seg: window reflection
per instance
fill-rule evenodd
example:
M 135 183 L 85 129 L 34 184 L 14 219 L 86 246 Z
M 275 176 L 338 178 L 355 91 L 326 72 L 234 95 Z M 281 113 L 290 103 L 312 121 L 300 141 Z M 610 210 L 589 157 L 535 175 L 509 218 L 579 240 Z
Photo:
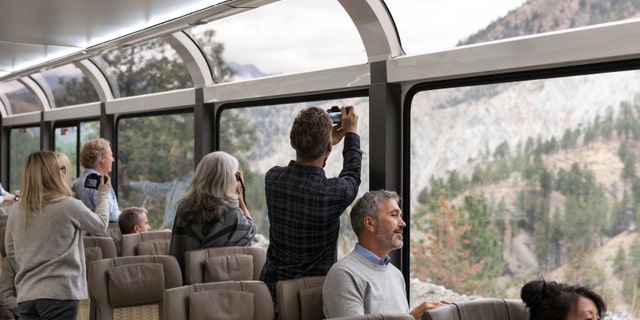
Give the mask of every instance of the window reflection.
M 120 119 L 118 123 L 118 152 L 117 156 L 119 181 L 118 200 L 122 209 L 132 206 L 143 207 L 147 209 L 149 223 L 153 229 L 171 228 L 175 214 L 175 207 L 181 197 L 190 185 L 194 164 L 193 150 L 194 132 L 194 119 L 193 114 L 176 114 L 172 115 L 126 118 Z

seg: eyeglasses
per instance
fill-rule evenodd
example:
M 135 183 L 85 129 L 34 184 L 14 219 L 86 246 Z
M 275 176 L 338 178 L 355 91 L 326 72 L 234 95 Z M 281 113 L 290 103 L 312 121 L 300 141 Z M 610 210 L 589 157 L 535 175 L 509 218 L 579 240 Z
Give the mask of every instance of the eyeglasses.
M 65 175 L 67 172 L 66 166 L 62 166 L 61 168 L 60 166 L 60 169 Z

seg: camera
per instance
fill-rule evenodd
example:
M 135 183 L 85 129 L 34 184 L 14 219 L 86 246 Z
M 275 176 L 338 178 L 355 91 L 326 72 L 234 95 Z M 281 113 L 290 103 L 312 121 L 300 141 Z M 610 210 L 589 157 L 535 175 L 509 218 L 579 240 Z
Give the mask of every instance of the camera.
M 84 185 L 85 188 L 94 189 L 98 189 L 100 182 L 100 178 L 103 178 L 103 183 L 106 183 L 107 179 L 106 175 L 105 177 L 104 177 L 96 173 L 91 173 L 86 177 Z
M 336 106 L 334 106 L 327 110 L 332 120 L 333 124 L 341 124 L 341 120 L 342 116 L 340 107 Z

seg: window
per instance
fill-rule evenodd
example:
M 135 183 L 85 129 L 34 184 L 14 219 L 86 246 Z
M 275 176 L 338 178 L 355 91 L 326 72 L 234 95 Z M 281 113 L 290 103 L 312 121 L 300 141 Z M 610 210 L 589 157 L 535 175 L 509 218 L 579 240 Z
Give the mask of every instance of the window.
M 133 206 L 143 207 L 147 209 L 149 223 L 154 230 L 163 226 L 167 204 L 176 204 L 186 189 L 182 188 L 178 190 L 169 186 L 173 181 L 181 179 L 193 170 L 193 162 L 194 118 L 192 114 L 173 114 L 171 115 L 125 118 L 121 118 L 118 122 L 118 137 L 117 154 L 119 183 L 125 183 L 125 177 L 134 182 L 131 186 L 118 188 L 118 201 L 121 209 Z
M 617 245 L 611 245 L 608 240 L 623 235 L 639 221 L 640 193 L 637 165 L 640 154 L 637 147 L 640 136 L 640 88 L 634 85 L 640 78 L 640 71 L 621 72 L 473 86 L 418 92 L 411 101 L 411 191 L 411 277 L 436 283 L 460 293 L 517 298 L 523 279 L 532 279 L 539 275 L 572 283 L 591 284 L 609 300 L 619 300 L 624 297 L 612 296 L 615 282 L 605 277 L 604 268 L 613 268 L 632 293 L 638 290 L 636 276 L 638 237 L 627 237 Z
M 6 190 L 11 192 L 14 190 L 20 189 L 22 169 L 27 156 L 33 152 L 40 150 L 40 127 L 29 127 L 27 128 L 18 128 L 10 130 L 10 148 L 11 152 L 10 157 L 10 175 L 9 186 L 6 186 Z

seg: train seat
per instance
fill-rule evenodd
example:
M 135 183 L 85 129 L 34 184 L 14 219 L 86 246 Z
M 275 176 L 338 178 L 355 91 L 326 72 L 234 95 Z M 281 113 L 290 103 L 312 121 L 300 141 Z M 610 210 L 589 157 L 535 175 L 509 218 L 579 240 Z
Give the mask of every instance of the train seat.
M 488 298 L 475 300 L 467 301 L 453 303 L 449 305 L 429 310 L 423 314 L 422 320 L 514 320 L 526 320 L 528 319 L 524 304 L 521 300 Z
M 5 237 L 7 222 L 8 216 L 5 211 L 3 214 L 0 214 L 0 254 L 3 258 L 6 257 L 6 251 L 4 243 L 5 243 Z
M 276 288 L 278 315 L 281 320 L 317 320 L 324 319 L 322 300 L 322 288 L 325 276 L 316 276 L 314 277 L 305 277 L 281 281 L 277 283 Z
M 91 301 L 96 304 L 97 314 L 96 320 L 112 320 L 116 314 L 125 318 L 131 318 L 126 313 L 135 309 L 136 318 L 144 318 L 148 316 L 155 319 L 159 318 L 165 289 L 178 287 L 182 285 L 182 274 L 177 261 L 174 256 L 159 255 L 155 256 L 146 255 L 140 256 L 118 257 L 93 261 L 89 269 L 89 294 Z
M 122 235 L 121 240 L 121 256 L 152 255 L 169 255 L 170 251 L 171 231 L 166 230 L 164 231 L 153 231 L 141 233 L 135 233 Z
M 334 318 L 328 318 L 325 320 L 414 320 L 413 316 L 409 314 L 368 314 L 366 315 L 348 316 L 344 317 Z
M 230 281 L 214 282 L 183 286 L 165 290 L 161 319 L 167 320 L 178 319 L 213 319 L 211 315 L 215 315 L 215 319 L 242 320 L 258 319 L 263 320 L 271 320 L 275 319 L 272 299 L 265 282 L 249 280 L 251 281 Z
M 230 246 L 228 247 L 214 247 L 189 251 L 185 252 L 185 270 L 186 284 L 193 284 L 222 281 L 259 280 L 261 271 L 266 259 L 266 248 L 247 246 Z
M 91 262 L 97 260 L 117 257 L 117 253 L 115 243 L 112 237 L 92 236 L 83 236 L 84 250 L 85 254 L 85 258 L 87 269 Z
M 113 238 L 105 236 L 83 236 L 83 240 L 85 257 L 85 262 L 87 273 L 87 279 L 88 277 L 88 270 L 91 263 L 97 260 L 117 257 L 116 247 Z M 80 301 L 80 304 L 78 313 L 80 318 L 85 318 L 95 319 L 95 304 L 88 299 Z

